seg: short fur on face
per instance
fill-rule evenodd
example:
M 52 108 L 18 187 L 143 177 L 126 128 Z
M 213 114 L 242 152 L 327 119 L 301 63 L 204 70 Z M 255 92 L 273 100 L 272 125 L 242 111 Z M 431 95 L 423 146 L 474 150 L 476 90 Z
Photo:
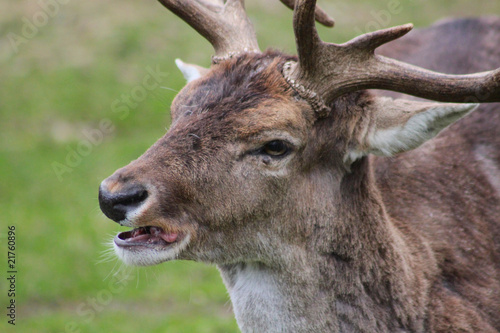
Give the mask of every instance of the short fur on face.
M 432 332 L 493 331 L 500 328 L 497 314 L 500 309 L 499 227 L 498 155 L 497 114 L 484 107 L 446 131 L 447 126 L 477 106 L 417 102 L 379 97 L 368 91 L 347 94 L 335 100 L 328 117 L 319 118 L 306 100 L 302 100 L 282 76 L 283 63 L 293 58 L 274 51 L 262 53 L 243 54 L 213 65 L 209 71 L 188 72 L 188 83 L 172 103 L 172 125 L 168 132 L 142 156 L 107 179 L 103 186 L 115 194 L 132 184 L 142 184 L 147 190 L 147 200 L 121 223 L 130 227 L 157 227 L 172 235 L 179 235 L 179 240 L 165 246 L 115 246 L 118 254 L 125 262 L 138 265 L 150 265 L 173 259 L 189 259 L 217 264 L 230 294 L 240 328 L 247 331 L 287 331 Z M 284 154 L 268 154 L 269 143 L 278 141 L 285 144 Z M 370 155 L 395 156 L 388 159 L 376 158 Z

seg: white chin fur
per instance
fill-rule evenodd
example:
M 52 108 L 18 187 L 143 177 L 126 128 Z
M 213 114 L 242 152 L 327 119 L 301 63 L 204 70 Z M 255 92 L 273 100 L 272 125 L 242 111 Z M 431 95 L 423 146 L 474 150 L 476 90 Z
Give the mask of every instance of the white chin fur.
M 180 243 L 171 245 L 171 246 L 165 249 L 157 249 L 141 247 L 142 248 L 127 248 L 119 247 L 113 240 L 113 246 L 116 254 L 125 264 L 135 266 L 150 266 L 159 264 L 166 261 L 177 259 L 179 253 L 186 248 L 190 240 L 190 236 L 189 234 L 184 237 Z

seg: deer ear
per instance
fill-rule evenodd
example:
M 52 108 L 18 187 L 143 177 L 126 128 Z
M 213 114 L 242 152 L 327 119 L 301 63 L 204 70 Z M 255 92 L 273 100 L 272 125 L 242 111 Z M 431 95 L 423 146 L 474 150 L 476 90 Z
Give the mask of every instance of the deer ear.
M 202 67 L 197 65 L 184 63 L 182 60 L 176 58 L 175 62 L 177 66 L 184 76 L 188 83 L 199 78 L 207 72 L 208 72 L 208 69 Z
M 361 157 L 370 153 L 382 156 L 389 156 L 416 148 L 428 140 L 436 136 L 440 131 L 467 114 L 477 108 L 478 104 L 463 104 L 419 102 L 401 99 L 394 99 L 382 97 L 378 97 L 368 107 L 368 117 L 360 131 L 361 137 L 357 140 L 360 145 L 347 153 L 345 162 L 352 162 Z

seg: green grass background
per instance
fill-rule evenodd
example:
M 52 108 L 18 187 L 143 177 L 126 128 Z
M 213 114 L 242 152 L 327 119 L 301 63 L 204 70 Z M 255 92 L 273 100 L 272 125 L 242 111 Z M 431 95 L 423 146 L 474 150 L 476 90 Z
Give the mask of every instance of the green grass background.
M 25 22 L 40 14 L 41 6 L 39 1 L 9 0 L 0 3 L 0 212 L 1 332 L 238 332 L 228 296 L 216 269 L 199 263 L 173 262 L 150 268 L 123 267 L 107 250 L 112 236 L 122 228 L 105 218 L 98 208 L 97 193 L 99 183 L 118 168 L 136 158 L 163 134 L 169 125 L 169 104 L 185 81 L 174 65 L 175 58 L 208 66 L 212 52 L 210 45 L 155 1 L 110 0 L 101 2 L 65 0 L 34 35 L 15 49 L 8 38 L 14 33 L 21 36 Z M 363 31 L 411 22 L 418 26 L 426 26 L 443 17 L 500 14 L 500 2 L 496 0 L 426 0 L 385 0 L 325 1 L 319 3 L 335 17 L 337 26 L 332 30 L 320 29 L 325 40 L 342 42 Z M 276 0 L 248 0 L 247 8 L 256 27 L 262 50 L 270 46 L 289 52 L 294 51 L 290 12 Z M 68 153 L 85 139 L 84 131 L 97 128 L 101 119 L 110 119 L 115 128 L 75 166 L 59 180 L 53 169 L 53 162 L 64 163 Z M 8 225 L 15 225 L 17 235 L 17 319 L 15 327 L 7 324 L 6 237 Z M 169 73 L 158 88 L 153 90 L 123 119 L 112 110 L 112 103 L 140 85 L 149 66 Z M 400 10 L 396 13 L 388 11 L 395 5 Z

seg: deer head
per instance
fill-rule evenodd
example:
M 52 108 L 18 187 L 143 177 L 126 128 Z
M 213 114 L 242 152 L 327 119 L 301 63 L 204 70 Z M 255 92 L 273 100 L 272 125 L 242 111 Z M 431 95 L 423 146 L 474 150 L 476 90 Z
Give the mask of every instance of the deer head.
M 113 242 L 118 255 L 126 264 L 151 265 L 178 258 L 208 262 L 222 265 L 241 262 L 259 262 L 276 266 L 296 248 L 315 248 L 310 242 L 320 223 L 343 224 L 346 210 L 337 206 L 345 202 L 342 186 L 343 179 L 363 177 L 360 166 L 369 153 L 387 156 L 415 148 L 476 107 L 471 104 L 445 104 L 376 97 L 364 89 L 385 89 L 443 102 L 463 102 L 479 88 L 489 92 L 487 102 L 500 102 L 500 70 L 468 75 L 449 75 L 433 72 L 374 54 L 376 48 L 406 34 L 413 26 L 406 25 L 365 34 L 344 44 L 331 44 L 321 41 L 316 31 L 314 19 L 332 27 L 333 21 L 317 7 L 315 0 L 296 0 L 294 12 L 294 26 L 298 58 L 273 51 L 260 53 L 253 28 L 244 11 L 243 0 L 201 1 L 159 0 L 162 4 L 186 21 L 214 46 L 215 52 L 210 70 L 177 62 L 189 81 L 175 99 L 171 107 L 172 124 L 168 132 L 139 158 L 119 170 L 101 183 L 99 194 L 100 207 L 111 220 L 135 229 L 117 234 Z M 295 1 L 283 1 L 292 8 Z M 360 191 L 358 199 L 364 198 Z

